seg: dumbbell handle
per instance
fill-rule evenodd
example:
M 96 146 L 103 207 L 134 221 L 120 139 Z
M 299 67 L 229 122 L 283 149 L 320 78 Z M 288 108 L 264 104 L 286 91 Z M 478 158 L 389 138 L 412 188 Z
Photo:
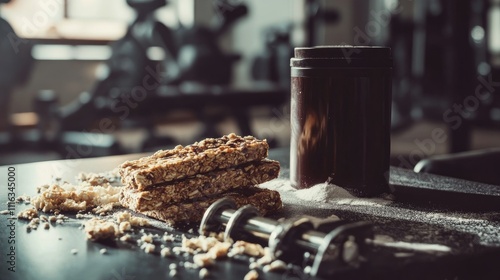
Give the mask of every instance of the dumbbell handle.
M 302 253 L 299 248 L 315 255 L 311 266 L 310 275 L 315 276 L 329 276 L 335 272 L 348 268 L 357 267 L 359 261 L 358 254 L 360 249 L 367 239 L 373 239 L 373 229 L 371 223 L 363 222 L 329 221 L 325 220 L 320 223 L 312 221 L 312 217 L 303 216 L 281 222 L 259 216 L 259 211 L 254 207 L 248 204 L 236 210 L 236 203 L 228 198 L 223 198 L 213 203 L 206 211 L 200 225 L 200 234 L 204 234 L 214 229 L 219 230 L 221 226 L 225 226 L 224 237 L 227 240 L 233 236 L 240 238 L 235 234 L 242 234 L 241 238 L 258 239 L 269 244 L 269 248 L 276 257 L 292 261 L 296 260 L 296 253 Z M 317 228 L 329 233 L 316 230 Z M 307 258 L 304 252 L 304 258 Z
M 253 235 L 253 236 L 263 240 L 268 241 L 272 233 L 276 228 L 279 224 L 279 222 L 274 220 L 258 216 L 247 219 L 243 225 L 239 225 L 244 231 Z M 300 238 L 294 242 L 301 247 L 310 251 L 316 251 L 322 243 L 324 238 L 326 234 L 321 232 L 312 230 L 308 230 L 302 234 Z M 219 222 L 226 225 L 237 210 L 231 209 L 226 209 L 219 215 L 214 218 Z

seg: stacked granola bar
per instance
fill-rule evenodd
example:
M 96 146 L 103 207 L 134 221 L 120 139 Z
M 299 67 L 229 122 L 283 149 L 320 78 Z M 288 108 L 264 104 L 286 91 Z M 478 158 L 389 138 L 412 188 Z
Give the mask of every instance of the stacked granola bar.
M 264 215 L 282 207 L 282 203 L 278 192 L 255 186 L 278 177 L 280 167 L 279 162 L 267 159 L 268 145 L 265 140 L 259 140 L 251 136 L 242 137 L 234 134 L 230 134 L 219 138 L 210 138 L 185 147 L 178 146 L 171 150 L 161 150 L 150 156 L 136 160 L 123 163 L 119 169 L 122 181 L 125 185 L 120 194 L 120 200 L 121 204 L 133 210 L 158 219 L 171 222 L 199 221 L 210 204 L 222 197 L 231 197 L 239 207 L 248 204 L 252 204 Z

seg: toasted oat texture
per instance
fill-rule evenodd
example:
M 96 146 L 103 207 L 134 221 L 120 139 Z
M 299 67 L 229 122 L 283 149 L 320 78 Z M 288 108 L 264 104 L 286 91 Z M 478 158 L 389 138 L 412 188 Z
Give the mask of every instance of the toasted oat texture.
M 32 208 L 28 208 L 30 209 L 26 209 L 18 213 L 17 216 L 20 220 L 21 219 L 31 220 L 38 217 L 38 213 L 36 209 Z
M 261 161 L 243 164 L 243 165 L 222 170 L 213 171 L 208 173 L 195 175 L 182 180 L 161 184 L 145 191 L 138 191 L 131 187 L 124 187 L 121 192 L 120 197 L 120 202 L 133 210 L 139 211 L 154 210 L 172 204 L 181 202 L 187 200 L 211 196 L 241 187 L 259 184 L 276 178 L 279 174 L 280 166 L 279 162 L 265 159 Z
M 89 184 L 90 185 L 94 186 L 98 186 L 109 183 L 114 183 L 117 179 L 118 181 L 120 177 L 117 167 L 113 170 L 101 173 L 85 172 L 80 172 L 77 176 L 77 180 L 80 182 L 84 182 Z
M 31 203 L 35 206 L 35 208 L 44 212 L 56 212 L 60 211 L 73 212 L 95 209 L 98 213 L 107 212 L 115 206 L 119 206 L 119 194 L 121 188 L 112 186 L 108 184 L 104 184 L 101 186 L 94 186 L 84 183 L 77 185 L 66 184 L 58 185 L 45 185 L 40 188 L 40 195 L 37 196 L 31 199 Z
M 257 271 L 255 270 L 251 270 L 244 276 L 244 280 L 257 280 L 259 277 L 259 275 Z
M 213 202 L 223 197 L 228 197 L 234 200 L 239 208 L 240 207 L 249 204 L 255 206 L 262 215 L 267 215 L 282 208 L 282 202 L 279 194 L 277 191 L 255 187 L 250 187 L 246 188 L 240 188 L 235 191 L 217 195 L 216 196 L 194 201 L 181 203 L 160 208 L 155 210 L 139 211 L 138 212 L 157 219 L 162 220 L 168 223 L 187 222 L 200 222 L 205 211 Z
M 185 252 L 189 254 L 193 254 L 193 262 L 196 266 L 201 267 L 207 267 L 212 265 L 215 260 L 227 257 L 229 249 L 232 244 L 231 242 L 223 241 L 214 236 L 199 236 L 190 238 L 186 238 L 183 234 L 182 239 L 182 247 L 175 247 L 182 252 Z M 224 235 L 223 231 L 221 235 Z
M 112 222 L 96 218 L 93 218 L 85 223 L 85 230 L 87 239 L 94 240 L 92 241 L 100 240 L 111 239 L 115 237 L 119 234 L 119 230 L 116 224 Z
M 123 223 L 129 223 L 131 227 L 144 226 L 150 226 L 149 222 L 146 218 L 132 216 L 129 212 L 122 211 L 114 214 L 115 219 L 116 217 L 116 222 L 121 225 Z
M 267 157 L 269 147 L 266 140 L 259 140 L 252 136 L 241 137 L 234 134 L 230 134 L 219 138 L 209 138 L 185 147 L 179 145 L 171 150 L 161 150 L 150 156 L 142 158 L 138 160 L 128 161 L 122 164 L 119 169 L 122 180 L 124 184 L 142 191 L 152 185 L 181 179 L 201 173 L 206 173 L 218 169 L 222 169 L 239 165 L 248 162 L 259 160 Z
M 259 244 L 252 243 L 240 240 L 234 243 L 232 248 L 231 251 L 233 255 L 241 254 L 245 254 L 249 256 L 256 257 L 262 257 L 264 254 L 264 248 Z

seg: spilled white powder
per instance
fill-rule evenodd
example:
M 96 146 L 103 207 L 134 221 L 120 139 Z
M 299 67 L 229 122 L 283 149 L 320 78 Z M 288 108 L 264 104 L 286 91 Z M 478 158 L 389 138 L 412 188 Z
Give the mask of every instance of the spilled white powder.
M 376 207 L 380 207 L 391 203 L 391 200 L 390 200 L 383 198 L 354 198 L 352 199 L 348 198 L 342 198 L 335 201 L 335 203 L 339 205 L 362 206 Z
M 349 199 L 356 198 L 345 189 L 335 185 L 329 185 L 326 183 L 320 183 L 322 184 L 317 184 L 307 189 L 303 189 L 295 191 L 295 195 L 300 199 L 309 201 L 325 203 L 329 202 L 336 198 L 351 198 Z
M 389 247 L 400 249 L 408 249 L 408 250 L 424 252 L 431 253 L 435 252 L 438 253 L 447 253 L 451 251 L 451 248 L 447 246 L 438 244 L 415 243 L 413 243 L 405 242 L 401 241 L 390 243 L 385 243 L 384 246 Z
M 278 191 L 279 192 L 286 192 L 295 191 L 297 190 L 290 185 L 290 181 L 285 179 L 275 179 L 261 184 L 259 185 L 263 188 L 266 188 Z
M 390 199 L 378 197 L 374 198 L 363 198 L 354 196 L 345 189 L 336 185 L 324 183 L 318 184 L 306 189 L 296 189 L 291 186 L 289 180 L 281 179 L 277 179 L 261 184 L 261 187 L 272 189 L 280 192 L 281 193 L 286 192 L 291 193 L 298 199 L 306 201 L 322 203 L 333 203 L 341 205 L 362 206 L 368 206 L 379 207 L 391 203 Z
M 385 235 L 376 235 L 374 239 L 368 241 L 377 246 L 381 246 L 413 251 L 423 252 L 430 253 L 446 253 L 451 252 L 451 248 L 447 246 L 438 244 L 418 243 L 414 243 L 399 241 L 393 241 L 392 238 Z
M 428 213 L 424 216 L 430 220 L 436 220 L 440 221 L 447 220 L 454 223 L 458 224 L 475 223 L 479 223 L 484 222 L 484 218 L 480 219 L 476 218 L 473 216 L 475 213 L 461 213 L 461 216 L 458 217 L 454 216 L 449 216 L 445 214 L 441 213 Z
M 386 195 L 370 198 L 356 197 L 351 194 L 345 189 L 338 186 L 324 184 L 319 184 L 307 189 L 298 190 L 292 187 L 289 180 L 285 179 L 276 179 L 260 185 L 262 187 L 278 191 L 281 195 L 284 202 L 290 205 L 300 205 L 299 207 L 325 208 L 333 211 L 338 210 L 346 210 L 357 213 L 370 215 L 375 219 L 380 219 L 384 221 L 387 219 L 395 219 L 408 222 L 415 222 L 438 226 L 444 229 L 456 231 L 474 235 L 478 240 L 480 244 L 490 246 L 500 246 L 500 232 L 498 229 L 500 225 L 500 212 L 496 211 L 489 213 L 475 213 L 459 211 L 427 210 L 415 209 L 408 205 L 397 203 L 393 203 L 395 199 L 392 195 Z M 393 241 L 391 246 L 398 246 L 402 247 L 411 245 L 403 243 L 398 243 Z M 413 248 L 430 249 L 423 246 L 415 245 L 411 243 L 414 251 L 419 250 Z M 434 251 L 446 251 L 447 249 L 439 247 Z M 431 247 L 430 250 L 435 249 Z

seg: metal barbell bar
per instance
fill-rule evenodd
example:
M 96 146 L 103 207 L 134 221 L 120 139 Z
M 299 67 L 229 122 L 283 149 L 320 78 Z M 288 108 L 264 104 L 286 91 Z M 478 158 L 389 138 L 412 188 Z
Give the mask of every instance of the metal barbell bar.
M 222 198 L 211 205 L 204 214 L 199 230 L 200 234 L 221 231 L 225 226 L 224 239 L 266 242 L 276 258 L 286 261 L 296 261 L 299 251 L 302 255 L 306 252 L 315 254 L 310 272 L 311 276 L 324 276 L 359 265 L 359 258 L 356 257 L 365 244 L 365 240 L 374 238 L 372 224 L 367 222 L 350 222 L 338 220 L 319 219 L 307 216 L 303 216 L 282 221 L 261 217 L 257 209 L 249 204 L 238 209 L 236 203 L 228 198 Z

